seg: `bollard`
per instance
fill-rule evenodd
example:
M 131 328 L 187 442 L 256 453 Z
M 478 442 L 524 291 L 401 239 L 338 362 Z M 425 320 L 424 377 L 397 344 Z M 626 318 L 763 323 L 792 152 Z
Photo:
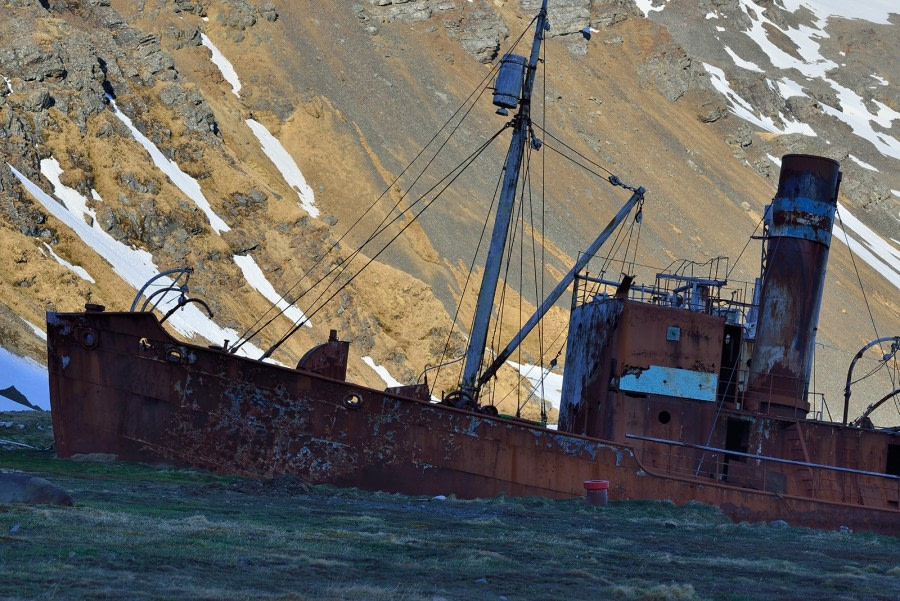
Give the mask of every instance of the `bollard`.
M 608 495 L 609 481 L 603 480 L 589 480 L 584 482 L 584 486 L 586 490 L 586 504 L 589 505 L 602 507 L 607 505 Z

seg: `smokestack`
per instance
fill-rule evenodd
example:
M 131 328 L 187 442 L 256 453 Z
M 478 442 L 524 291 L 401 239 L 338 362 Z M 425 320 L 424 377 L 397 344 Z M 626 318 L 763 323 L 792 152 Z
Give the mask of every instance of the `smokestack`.
M 806 397 L 827 261 L 841 175 L 839 163 L 828 158 L 805 155 L 784 155 L 777 192 L 768 212 L 769 232 L 766 243 L 766 264 L 761 293 L 756 339 L 751 358 L 746 405 L 747 409 L 767 411 L 777 415 L 805 417 L 810 407 Z

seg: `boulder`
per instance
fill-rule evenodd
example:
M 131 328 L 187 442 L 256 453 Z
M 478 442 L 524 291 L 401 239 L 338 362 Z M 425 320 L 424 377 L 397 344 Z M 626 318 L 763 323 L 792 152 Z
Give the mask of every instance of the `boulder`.
M 73 506 L 74 502 L 67 492 L 42 478 L 25 473 L 13 472 L 0 473 L 0 503 L 47 504 L 45 505 Z

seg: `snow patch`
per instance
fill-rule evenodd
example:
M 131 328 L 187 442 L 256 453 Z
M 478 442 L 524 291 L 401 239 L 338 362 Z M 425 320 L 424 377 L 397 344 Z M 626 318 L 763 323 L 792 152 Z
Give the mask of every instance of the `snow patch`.
M 554 408 L 559 409 L 561 400 L 563 376 L 555 373 L 546 368 L 543 369 L 539 366 L 527 364 L 520 364 L 507 360 L 506 363 L 515 369 L 530 382 L 532 387 L 531 394 L 536 397 L 540 398 L 551 403 Z
M 838 66 L 834 62 L 826 59 L 821 55 L 820 46 L 815 40 L 830 37 L 824 30 L 825 21 L 821 18 L 817 20 L 814 27 L 800 26 L 796 29 L 791 28 L 784 30 L 763 15 L 764 9 L 751 0 L 740 0 L 742 10 L 751 18 L 751 27 L 746 33 L 769 58 L 774 66 L 781 69 L 796 69 L 806 77 L 824 77 L 827 71 Z M 790 38 L 796 46 L 796 52 L 800 55 L 800 59 L 783 51 L 768 38 L 767 27 L 776 29 Z
M 211 51 L 211 61 L 217 66 L 227 83 L 231 85 L 233 94 L 240 99 L 239 92 L 242 86 L 238 76 L 232 64 L 217 48 L 206 34 L 201 33 L 201 43 Z
M 50 246 L 44 241 L 44 245 L 54 259 L 60 264 L 66 267 L 77 275 L 83 279 L 92 283 L 97 283 L 84 268 L 72 264 L 56 254 Z
M 876 100 L 872 102 L 878 107 L 878 114 L 872 114 L 866 106 L 864 100 L 853 91 L 831 80 L 826 80 L 837 93 L 839 102 L 844 110 L 839 110 L 824 103 L 821 104 L 826 113 L 835 117 L 850 126 L 854 134 L 871 142 L 880 153 L 900 160 L 900 140 L 882 132 L 876 131 L 873 127 L 873 122 L 883 128 L 888 130 L 892 128 L 893 121 L 900 119 L 900 113 Z
M 88 208 L 87 200 L 77 191 L 62 184 L 60 179 L 63 171 L 59 163 L 52 155 L 50 158 L 41 160 L 40 165 L 40 172 L 53 184 L 56 196 L 61 200 L 67 209 L 72 213 L 82 217 L 89 216 L 91 220 L 96 223 L 96 215 L 94 211 Z
M 876 74 L 870 74 L 870 78 L 871 77 L 880 83 L 880 85 L 884 86 L 888 86 L 889 82 L 880 76 Z
M 41 164 L 42 172 L 54 186 L 56 196 L 64 203 L 62 205 L 10 165 L 10 169 L 26 190 L 49 212 L 77 234 L 85 244 L 106 260 L 117 274 L 135 289 L 140 289 L 148 280 L 159 274 L 150 254 L 146 251 L 129 247 L 117 241 L 101 228 L 95 218 L 91 220 L 92 225 L 87 225 L 84 215 L 94 216 L 93 211 L 87 208 L 86 201 L 76 190 L 67 187 L 59 181 L 58 173 L 53 167 L 57 162 L 52 158 L 43 160 Z M 239 336 L 234 330 L 219 327 L 194 304 L 188 304 L 171 316 L 167 322 L 185 337 L 201 336 L 210 342 L 220 343 L 226 339 L 235 341 Z M 163 313 L 176 306 L 177 294 L 166 293 L 157 304 Z M 238 352 L 247 356 L 260 356 L 263 351 L 246 342 Z M 167 278 L 160 278 L 155 284 L 163 288 L 170 286 L 173 280 Z M 145 291 L 148 295 L 154 292 L 152 288 Z
M 25 324 L 29 326 L 38 337 L 45 341 L 47 340 L 47 335 L 45 331 L 36 325 L 20 317 L 19 317 Z
M 635 3 L 645 16 L 649 16 L 651 12 L 659 12 L 663 10 L 668 2 L 668 0 L 663 0 L 663 4 L 660 6 L 654 7 L 653 4 L 654 1 L 661 1 L 659 0 L 635 0 Z
M 314 204 L 314 194 L 312 188 L 308 185 L 297 164 L 278 139 L 274 137 L 264 125 L 252 119 L 247 119 L 246 122 L 261 143 L 263 151 L 280 172 L 285 180 L 298 194 L 300 201 L 300 207 L 313 217 L 318 217 L 319 211 Z
M 28 399 L 31 404 L 46 410 L 50 410 L 48 373 L 46 368 L 29 357 L 19 357 L 0 346 L 0 391 L 13 386 Z M 27 407 L 0 395 L 0 411 L 10 411 L 29 410 Z
M 311 323 L 299 309 L 286 301 L 275 289 L 266 277 L 259 266 L 251 256 L 234 255 L 233 260 L 240 268 L 248 283 L 268 300 L 282 310 L 287 318 L 296 324 L 302 321 L 306 327 L 312 327 Z
M 115 100 L 107 95 L 114 113 L 129 129 L 134 137 L 145 149 L 150 155 L 155 165 L 186 195 L 206 214 L 211 226 L 218 233 L 228 232 L 231 228 L 213 211 L 200 186 L 196 179 L 184 173 L 176 163 L 164 156 L 157 146 L 138 130 L 127 115 L 118 110 Z
M 385 383 L 387 387 L 398 387 L 403 386 L 400 382 L 393 378 L 386 368 L 376 364 L 370 356 L 362 357 L 363 362 L 373 369 Z
M 837 220 L 848 230 L 860 238 L 861 242 L 847 235 L 846 231 L 836 232 L 834 237 L 848 245 L 851 250 L 897 288 L 900 289 L 900 250 L 883 239 L 854 216 L 842 205 L 838 202 Z
M 13 89 L 10 81 L 5 75 L 1 75 L 7 87 L 9 93 L 11 94 L 13 93 Z
M 900 141 L 886 133 L 874 131 L 873 122 L 889 131 L 894 120 L 900 119 L 900 114 L 878 101 L 873 101 L 879 112 L 872 114 L 859 95 L 827 77 L 827 73 L 839 66 L 822 55 L 819 41 L 829 37 L 824 27 L 830 17 L 858 19 L 887 24 L 889 13 L 900 13 L 895 0 L 876 0 L 852 3 L 839 0 L 784 0 L 785 10 L 793 11 L 805 6 L 815 15 L 814 25 L 783 29 L 764 16 L 763 8 L 751 0 L 740 0 L 741 9 L 750 17 L 751 25 L 746 33 L 768 57 L 774 67 L 786 70 L 795 69 L 809 79 L 818 78 L 829 84 L 837 93 L 841 110 L 822 103 L 824 112 L 850 126 L 854 134 L 871 142 L 881 154 L 900 159 Z M 787 36 L 795 45 L 800 58 L 785 52 L 769 39 L 768 32 L 776 30 Z M 788 80 L 782 80 L 778 87 L 783 99 L 803 93 L 801 88 Z M 784 131 L 802 133 L 812 131 L 809 126 L 796 123 L 787 127 Z M 765 128 L 766 118 L 749 119 L 738 111 L 734 113 Z M 715 77 L 713 83 L 721 92 L 728 82 L 717 82 Z M 748 111 L 755 114 L 753 108 Z
M 759 66 L 754 63 L 744 60 L 740 57 L 733 51 L 728 47 L 728 46 L 724 46 L 725 50 L 732 59 L 736 66 L 747 70 L 761 73 L 764 72 Z
M 711 77 L 711 84 L 731 102 L 730 111 L 737 116 L 756 125 L 766 131 L 779 134 L 796 133 L 814 137 L 817 135 L 808 124 L 791 120 L 783 115 L 778 115 L 784 124 L 783 128 L 778 127 L 770 117 L 764 116 L 757 116 L 755 110 L 752 105 L 733 90 L 732 90 L 723 70 L 707 63 L 702 64 Z
M 804 5 L 823 22 L 832 17 L 863 20 L 878 24 L 891 24 L 889 18 L 890 14 L 900 14 L 900 7 L 895 0 L 861 0 L 857 1 L 837 0 L 783 0 L 784 7 L 790 12 L 794 12 Z
M 807 95 L 803 90 L 801 85 L 787 77 L 785 77 L 774 83 L 777 85 L 778 92 L 783 99 L 787 99 L 796 96 L 806 97 Z
M 869 164 L 864 162 L 851 154 L 849 157 L 855 163 L 864 168 L 876 172 L 880 172 L 877 168 Z

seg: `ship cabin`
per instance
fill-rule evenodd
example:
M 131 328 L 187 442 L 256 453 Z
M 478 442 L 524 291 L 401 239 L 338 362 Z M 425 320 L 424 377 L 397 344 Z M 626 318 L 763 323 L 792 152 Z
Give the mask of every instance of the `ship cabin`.
M 655 274 L 651 284 L 637 284 L 630 274 L 618 280 L 581 271 L 575 279 L 559 423 L 561 431 L 632 445 L 643 464 L 658 473 L 771 492 L 896 510 L 900 499 L 900 434 L 895 427 L 879 429 L 833 421 L 821 395 L 810 395 L 809 380 L 839 173 L 827 158 L 810 165 L 810 156 L 787 156 L 777 197 L 765 212 L 762 276 L 753 283 L 728 286 L 728 260 L 719 257 L 701 265 L 684 261 Z M 792 167 L 800 181 L 791 181 Z

